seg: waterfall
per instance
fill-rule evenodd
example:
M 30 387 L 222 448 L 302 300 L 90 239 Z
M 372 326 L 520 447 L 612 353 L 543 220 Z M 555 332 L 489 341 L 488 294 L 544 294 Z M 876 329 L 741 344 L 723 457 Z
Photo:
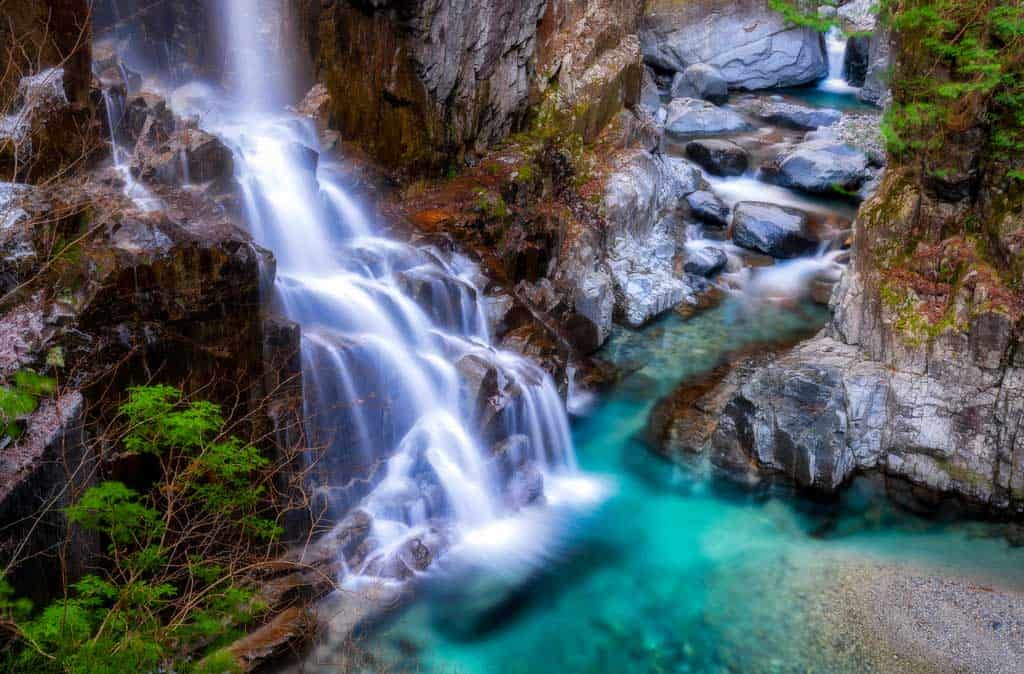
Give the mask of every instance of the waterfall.
M 596 500 L 601 490 L 578 474 L 565 410 L 551 377 L 531 361 L 492 346 L 482 295 L 473 282 L 474 266 L 464 258 L 378 236 L 371 220 L 339 180 L 340 171 L 322 158 L 313 122 L 270 110 L 276 94 L 261 74 L 274 70 L 259 42 L 258 13 L 250 0 L 226 0 L 229 45 L 241 103 L 220 119 L 203 121 L 232 147 L 248 225 L 255 240 L 273 251 L 279 264 L 274 300 L 287 316 L 301 325 L 307 435 L 324 451 L 315 468 L 320 490 L 336 518 L 357 505 L 372 518 L 371 538 L 378 545 L 350 571 L 357 577 L 383 577 L 407 555 L 408 544 L 438 548 L 483 541 L 493 548 L 494 532 L 507 531 L 523 537 L 525 529 L 502 524 L 556 503 Z
M 818 85 L 821 89 L 835 93 L 854 93 L 859 89 L 849 84 L 844 75 L 844 63 L 848 39 L 839 27 L 833 26 L 828 32 L 825 39 L 829 69 L 828 77 Z

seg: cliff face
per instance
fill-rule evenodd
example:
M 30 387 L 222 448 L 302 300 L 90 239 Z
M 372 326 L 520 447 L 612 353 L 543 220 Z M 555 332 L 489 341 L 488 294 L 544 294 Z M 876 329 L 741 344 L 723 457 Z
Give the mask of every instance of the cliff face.
M 1020 288 L 1024 226 L 1024 194 L 1011 174 L 1021 161 L 998 153 L 999 97 L 964 96 L 955 106 L 955 114 L 920 141 L 905 135 L 906 149 L 890 157 L 890 168 L 878 192 L 862 206 L 856 222 L 853 263 L 831 300 L 835 317 L 825 332 L 743 380 L 730 381 L 735 390 L 711 440 L 713 461 L 751 475 L 777 471 L 810 488 L 832 492 L 857 472 L 878 471 L 889 477 L 893 489 L 907 484 L 927 502 L 943 494 L 955 494 L 971 505 L 998 511 L 1024 512 L 1024 358 L 1020 349 L 1024 310 Z M 909 76 L 921 72 L 922 48 L 913 33 L 901 35 L 893 91 L 895 106 L 919 102 Z M 961 81 L 946 70 L 936 76 L 940 82 Z M 897 115 L 891 123 L 904 130 L 910 127 Z
M 524 125 L 531 108 L 547 92 L 558 89 L 560 108 L 575 110 L 581 133 L 591 139 L 624 103 L 637 99 L 640 84 L 639 49 L 635 36 L 640 10 L 639 1 L 530 0 L 512 3 L 496 0 L 344 1 L 325 3 L 303 0 L 300 4 L 318 79 L 324 83 L 332 97 L 330 124 L 389 167 L 411 172 L 449 167 L 501 140 Z

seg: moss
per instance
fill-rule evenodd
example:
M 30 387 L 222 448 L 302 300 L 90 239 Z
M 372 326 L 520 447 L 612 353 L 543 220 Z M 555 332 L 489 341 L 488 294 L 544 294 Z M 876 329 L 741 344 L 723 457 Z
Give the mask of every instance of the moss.
M 500 194 L 479 187 L 476 191 L 476 199 L 473 206 L 474 210 L 482 214 L 487 218 L 493 220 L 501 220 L 506 218 L 511 214 L 508 206 Z

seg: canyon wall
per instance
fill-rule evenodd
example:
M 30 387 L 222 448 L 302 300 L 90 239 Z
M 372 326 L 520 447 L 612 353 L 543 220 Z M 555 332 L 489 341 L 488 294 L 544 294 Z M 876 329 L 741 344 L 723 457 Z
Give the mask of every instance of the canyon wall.
M 352 0 L 325 3 L 302 0 L 300 6 L 316 73 L 331 95 L 330 125 L 389 167 L 409 172 L 455 166 L 525 126 L 532 108 L 549 92 L 558 90 L 560 109 L 571 108 L 579 119 L 579 130 L 589 141 L 623 104 L 637 100 L 640 85 L 639 46 L 635 36 L 640 14 L 639 1 L 528 0 L 512 3 L 499 0 L 360 1 Z

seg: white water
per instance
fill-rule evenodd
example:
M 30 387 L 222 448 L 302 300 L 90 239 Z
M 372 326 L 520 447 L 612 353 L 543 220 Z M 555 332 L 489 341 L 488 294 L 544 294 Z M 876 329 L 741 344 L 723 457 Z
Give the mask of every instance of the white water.
M 403 557 L 406 544 L 415 538 L 432 548 L 440 540 L 465 548 L 479 547 L 486 558 L 497 548 L 529 549 L 528 538 L 536 545 L 547 527 L 532 524 L 545 509 L 533 506 L 522 511 L 510 502 L 508 483 L 521 475 L 540 472 L 548 504 L 591 502 L 600 498 L 600 486 L 578 474 L 563 404 L 550 377 L 530 360 L 491 347 L 484 306 L 467 260 L 376 236 L 372 223 L 337 179 L 339 172 L 321 159 L 313 123 L 267 110 L 274 95 L 261 75 L 272 70 L 258 41 L 257 17 L 249 0 L 226 0 L 228 36 L 241 104 L 219 119 L 212 115 L 202 121 L 233 146 L 249 226 L 256 241 L 274 251 L 278 264 L 276 299 L 285 314 L 303 327 L 302 353 L 308 436 L 325 450 L 314 471 L 335 517 L 357 504 L 373 517 L 372 537 L 379 545 L 351 574 L 357 577 L 378 576 Z M 469 398 L 461 371 L 475 368 L 496 381 L 502 408 L 486 429 L 477 427 L 477 400 Z M 512 466 L 503 470 L 491 455 L 492 442 L 521 435 L 506 461 Z M 351 481 L 354 475 L 369 477 L 368 481 Z
M 827 78 L 819 84 L 819 88 L 834 93 L 856 93 L 859 89 L 849 84 L 844 76 L 844 67 L 845 55 L 848 41 L 840 28 L 833 26 L 826 35 L 826 46 L 829 65 L 829 73 Z
M 160 210 L 164 207 L 162 201 L 134 178 L 126 159 L 129 153 L 120 146 L 117 136 L 124 114 L 124 105 L 120 95 L 108 89 L 103 89 L 102 92 L 110 137 L 111 154 L 114 167 L 121 177 L 124 183 L 124 193 L 142 210 L 150 212 Z M 124 83 L 127 89 L 127 76 Z

